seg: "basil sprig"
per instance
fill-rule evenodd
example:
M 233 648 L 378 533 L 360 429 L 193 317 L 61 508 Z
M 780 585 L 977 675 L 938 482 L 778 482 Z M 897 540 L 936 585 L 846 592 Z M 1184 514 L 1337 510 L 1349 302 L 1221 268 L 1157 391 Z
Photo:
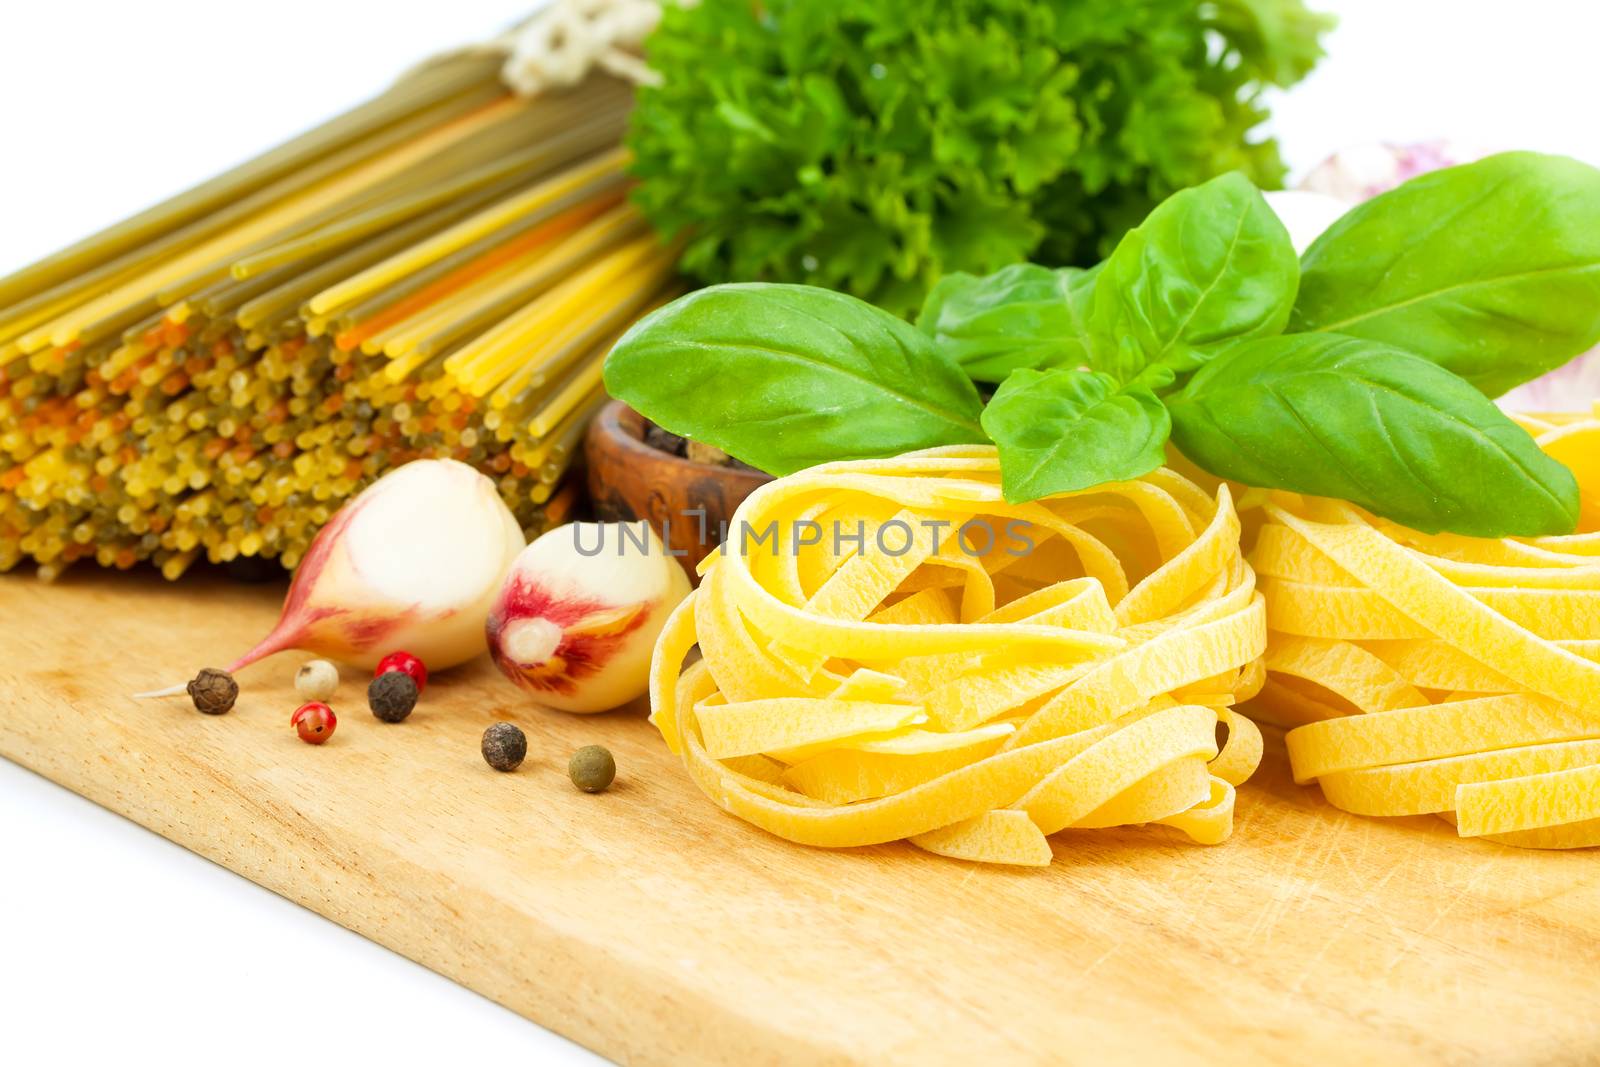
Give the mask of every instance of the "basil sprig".
M 1089 362 L 1092 342 L 1087 323 L 1096 272 L 1071 267 L 1054 269 L 1021 262 L 984 277 L 960 271 L 945 276 L 929 293 L 916 324 L 975 381 L 998 384 L 1019 368 L 1075 367 Z
M 1242 343 L 1199 371 L 1182 392 L 1168 399 L 1175 443 L 1184 454 L 1213 474 L 1254 485 L 1277 486 L 1350 501 L 1424 532 L 1450 531 L 1483 536 L 1532 535 L 1573 529 L 1578 517 L 1578 486 L 1571 471 L 1548 456 L 1477 389 L 1437 364 L 1379 342 L 1327 333 L 1284 335 Z
M 1138 384 L 1122 385 L 1110 374 L 1067 368 L 1042 371 L 1021 368 L 1008 376 L 983 412 L 981 424 L 1000 450 L 1004 487 L 1009 498 L 1021 500 L 1089 488 L 1105 482 L 1132 480 L 1162 465 L 1171 425 L 1167 410 L 1152 390 Z
M 1171 196 L 1121 240 L 1101 270 L 1089 317 L 1094 356 L 1090 365 L 1127 381 L 1151 365 L 1165 365 L 1180 373 L 1192 370 L 1221 344 L 1282 332 L 1294 303 L 1300 269 L 1287 230 L 1258 191 L 1243 175 L 1232 173 Z
M 850 297 L 800 285 L 723 285 L 686 296 L 642 320 L 616 346 L 605 364 L 608 389 L 669 430 L 706 441 L 775 474 L 826 460 L 880 456 L 932 445 L 991 440 L 998 448 L 1005 497 L 1016 502 L 1140 476 L 1163 462 L 1168 438 L 1204 470 L 1253 485 L 1343 498 L 1417 529 L 1491 536 L 1570 533 L 1579 513 L 1576 480 L 1486 398 L 1557 367 L 1600 340 L 1600 171 L 1561 157 L 1511 153 L 1421 177 L 1350 212 L 1297 261 L 1286 231 L 1256 189 L 1239 174 L 1226 175 L 1168 198 L 1092 271 L 1019 264 L 986 277 L 952 274 L 932 290 L 915 327 Z M 971 383 L 999 384 L 986 408 Z
M 1307 249 L 1291 329 L 1365 337 L 1411 351 L 1456 373 L 1492 397 L 1560 366 L 1600 341 L 1600 170 L 1568 158 L 1514 151 L 1422 175 L 1349 211 Z
M 827 460 L 886 456 L 937 445 L 987 441 L 979 422 L 983 404 L 972 382 L 929 338 L 898 317 L 848 295 L 810 286 L 754 283 L 716 286 L 690 293 L 643 318 L 619 340 L 607 357 L 603 375 L 607 390 L 670 431 L 710 444 L 771 474 L 786 474 Z

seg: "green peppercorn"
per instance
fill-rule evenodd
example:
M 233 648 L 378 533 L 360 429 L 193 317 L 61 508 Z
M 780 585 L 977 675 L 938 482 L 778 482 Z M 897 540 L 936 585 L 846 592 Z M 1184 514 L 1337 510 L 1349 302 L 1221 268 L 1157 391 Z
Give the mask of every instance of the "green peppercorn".
M 512 723 L 499 721 L 486 729 L 482 737 L 481 750 L 484 758 L 491 767 L 499 771 L 507 772 L 515 770 L 525 759 L 527 751 L 527 740 L 523 731 Z
M 392 671 L 375 677 L 368 687 L 369 706 L 376 717 L 385 722 L 396 723 L 403 721 L 412 711 L 417 701 L 418 689 L 416 682 L 408 674 L 398 671 Z
M 576 787 L 585 792 L 598 793 L 608 788 L 615 778 L 616 766 L 611 753 L 604 746 L 590 745 L 577 750 L 569 761 L 569 776 Z
M 194 679 L 187 683 L 186 689 L 198 711 L 212 715 L 220 715 L 230 710 L 234 704 L 238 693 L 238 685 L 228 672 L 219 669 L 205 668 L 200 671 Z

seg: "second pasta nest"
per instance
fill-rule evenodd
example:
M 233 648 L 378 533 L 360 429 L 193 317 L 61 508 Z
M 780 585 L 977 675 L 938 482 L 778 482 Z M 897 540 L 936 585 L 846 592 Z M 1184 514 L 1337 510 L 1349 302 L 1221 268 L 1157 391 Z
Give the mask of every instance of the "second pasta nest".
M 1384 521 L 1347 504 L 1277 492 L 1263 499 L 1264 521 L 1251 556 L 1265 593 L 1269 626 L 1268 681 L 1251 714 L 1292 728 L 1285 739 L 1296 780 L 1319 783 L 1329 802 L 1354 814 L 1400 816 L 1435 814 L 1455 822 L 1461 835 L 1528 847 L 1562 848 L 1600 845 L 1600 412 L 1521 418 L 1545 452 L 1573 469 L 1581 489 L 1579 529 L 1571 535 L 1497 539 L 1424 534 Z

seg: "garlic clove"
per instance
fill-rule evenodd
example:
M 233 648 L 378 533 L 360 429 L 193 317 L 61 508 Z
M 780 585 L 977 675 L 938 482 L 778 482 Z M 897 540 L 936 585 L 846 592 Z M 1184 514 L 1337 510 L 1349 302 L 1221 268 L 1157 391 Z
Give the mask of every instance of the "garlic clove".
M 616 707 L 642 696 L 646 689 L 651 650 L 668 615 L 690 592 L 686 574 L 647 523 L 573 523 L 545 533 L 519 554 L 489 615 L 486 631 L 491 653 L 504 674 L 545 706 L 573 712 L 594 712 Z

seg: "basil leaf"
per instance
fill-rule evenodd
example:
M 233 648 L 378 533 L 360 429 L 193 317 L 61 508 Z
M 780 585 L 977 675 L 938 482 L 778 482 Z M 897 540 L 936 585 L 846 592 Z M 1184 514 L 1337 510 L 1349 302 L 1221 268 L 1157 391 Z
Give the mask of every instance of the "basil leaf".
M 1104 267 L 1093 296 L 1089 317 L 1097 355 L 1091 366 L 1127 381 L 1149 364 L 1166 363 L 1180 374 L 1193 369 L 1210 357 L 1207 348 L 1226 341 L 1277 334 L 1286 325 L 1295 297 L 1299 267 L 1288 232 L 1253 184 L 1239 173 L 1230 173 L 1169 197 L 1119 243 Z
M 715 286 L 683 296 L 638 321 L 615 345 L 604 363 L 605 388 L 665 429 L 717 447 L 769 473 L 782 475 L 828 460 L 887 456 L 941 444 L 984 442 L 978 393 L 954 361 L 938 352 L 929 338 L 896 316 L 842 293 L 801 285 L 747 283 Z
M 974 381 L 1001 382 L 1015 369 L 1082 365 L 1088 361 L 1087 308 L 1095 273 L 1071 267 L 1056 270 L 1021 262 L 984 277 L 962 272 L 945 275 L 928 295 L 916 325 L 933 338 L 939 349 L 954 358 Z
M 1570 533 L 1576 525 L 1579 501 L 1577 483 L 1568 468 L 1544 455 L 1529 436 L 1472 386 L 1425 359 L 1374 341 L 1331 334 L 1293 334 L 1241 343 L 1199 370 L 1181 394 L 1168 399 L 1174 442 L 1189 458 L 1213 474 L 1253 485 L 1345 499 L 1418 530 L 1495 537 Z
M 1292 330 L 1334 332 L 1387 342 L 1439 363 L 1492 397 L 1555 368 L 1600 340 L 1600 170 L 1564 157 L 1514 152 L 1422 175 L 1349 211 L 1307 250 Z
M 1085 489 L 1107 482 L 1132 480 L 1162 465 L 1171 423 L 1161 402 L 1148 388 L 1120 385 L 1108 374 L 1070 369 L 1039 371 L 1025 369 L 1014 372 L 1001 386 L 983 412 L 981 424 L 998 446 L 1003 492 L 1007 501 L 1020 502 L 1054 494 Z

